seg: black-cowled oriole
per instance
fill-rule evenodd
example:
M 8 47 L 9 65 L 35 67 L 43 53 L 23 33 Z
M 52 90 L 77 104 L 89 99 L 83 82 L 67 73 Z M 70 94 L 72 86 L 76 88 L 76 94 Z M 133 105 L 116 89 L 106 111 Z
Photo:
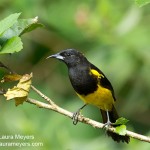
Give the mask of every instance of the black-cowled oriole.
M 87 58 L 80 52 L 74 49 L 68 49 L 60 52 L 56 54 L 50 56 L 47 58 L 56 58 L 62 61 L 66 64 L 68 68 L 68 72 L 71 83 L 79 98 L 83 100 L 84 104 L 73 116 L 73 121 L 75 125 L 77 122 L 77 116 L 79 115 L 79 111 L 88 104 L 91 104 L 99 108 L 101 112 L 103 121 L 106 125 L 112 125 L 119 117 L 116 110 L 114 106 L 115 101 L 116 101 L 113 88 L 110 82 L 103 73 L 103 72 L 87 60 Z M 113 140 L 118 142 L 122 141 L 123 142 L 129 143 L 130 138 L 127 135 L 123 136 L 107 131 L 107 134 L 112 137 Z

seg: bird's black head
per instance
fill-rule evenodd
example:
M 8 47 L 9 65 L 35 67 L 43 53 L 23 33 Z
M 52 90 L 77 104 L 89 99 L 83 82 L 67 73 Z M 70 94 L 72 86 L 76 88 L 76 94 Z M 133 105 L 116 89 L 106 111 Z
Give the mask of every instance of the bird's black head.
M 81 63 L 87 62 L 87 60 L 82 53 L 74 49 L 68 49 L 64 50 L 59 52 L 59 53 L 52 55 L 46 58 L 56 58 L 66 63 L 68 67 L 72 67 L 77 65 L 79 64 L 83 64 Z

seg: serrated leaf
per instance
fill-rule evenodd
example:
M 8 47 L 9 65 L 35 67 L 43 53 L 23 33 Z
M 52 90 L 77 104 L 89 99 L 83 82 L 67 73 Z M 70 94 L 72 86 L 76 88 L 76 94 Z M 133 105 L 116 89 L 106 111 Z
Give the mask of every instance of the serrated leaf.
M 16 14 L 12 14 L 1 21 L 0 22 L 0 37 L 1 35 L 2 33 L 3 35 L 3 31 L 4 32 L 14 24 L 17 20 L 21 13 L 14 13 Z
M 21 39 L 19 37 L 25 33 L 29 32 L 39 27 L 43 27 L 43 25 L 39 23 L 38 22 L 38 17 L 26 19 L 18 19 L 20 13 L 18 14 L 13 14 L 1 21 L 0 28 L 1 33 L 0 38 L 0 54 L 2 54 L 18 52 L 23 48 L 22 45 Z M 2 27 L 1 29 L 1 26 L 5 26 L 6 23 L 6 25 L 6 27 Z M 7 25 L 8 24 L 9 22 L 9 25 Z M 11 20 L 11 24 L 10 22 Z
M 8 74 L 10 75 L 5 75 L 2 79 L 1 81 L 2 83 L 5 82 L 17 81 L 21 79 L 22 76 L 17 74 Z
M 1 37 L 0 38 L 0 44 L 3 45 L 3 43 L 4 43 L 9 39 L 15 36 L 19 36 L 23 35 L 23 34 L 31 31 L 39 27 L 43 27 L 43 25 L 39 23 L 38 22 L 38 17 L 34 17 L 36 18 L 22 19 L 18 19 L 15 24 L 6 31 L 5 31 Z
M 4 95 L 7 99 L 8 100 L 15 99 L 16 106 L 23 103 L 26 99 L 29 93 L 30 88 L 31 86 L 31 82 L 32 74 L 28 75 L 30 74 L 25 74 L 27 75 L 23 75 L 21 79 L 20 79 L 18 84 L 11 89 L 7 89 L 9 90 Z
M 121 126 L 117 126 L 115 129 L 115 132 L 119 134 L 120 135 L 125 135 L 126 133 L 126 126 L 124 125 L 119 125 Z
M 150 0 L 135 0 L 135 3 L 140 7 L 141 7 L 149 3 L 150 3 Z
M 117 119 L 115 123 L 112 124 L 114 125 L 122 125 L 126 124 L 129 120 L 128 120 L 125 118 L 121 117 Z
M 4 45 L 0 50 L 0 54 L 12 53 L 20 51 L 23 47 L 23 44 L 20 37 L 15 36 L 15 37 L 10 38 L 12 39 L 7 40 L 7 41 Z

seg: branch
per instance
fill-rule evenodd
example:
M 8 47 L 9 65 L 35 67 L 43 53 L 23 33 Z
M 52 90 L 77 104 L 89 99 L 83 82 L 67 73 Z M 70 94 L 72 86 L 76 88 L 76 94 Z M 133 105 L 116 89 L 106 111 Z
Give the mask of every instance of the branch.
M 58 113 L 68 117 L 72 119 L 73 113 L 66 110 L 62 108 L 57 105 L 49 98 L 42 93 L 33 86 L 31 86 L 32 90 L 33 90 L 44 99 L 48 102 L 50 103 L 48 104 L 44 103 L 34 99 L 29 98 L 25 101 L 31 104 L 33 104 L 39 107 L 39 108 L 43 108 L 47 109 L 52 110 Z M 78 116 L 78 121 L 86 124 L 90 125 L 95 128 L 103 128 L 104 126 L 104 124 L 98 122 L 88 118 L 84 117 L 81 115 Z M 136 139 L 146 142 L 150 143 L 150 137 L 135 133 L 136 132 L 132 132 L 127 130 L 126 132 L 126 136 L 127 135 L 135 139 Z M 113 127 L 109 127 L 108 130 L 112 132 L 115 132 L 115 128 Z
M 54 106 L 55 105 L 56 105 L 51 99 L 46 96 L 41 92 L 38 90 L 32 85 L 31 86 L 32 91 L 33 90 L 40 96 L 44 99 L 50 104 Z

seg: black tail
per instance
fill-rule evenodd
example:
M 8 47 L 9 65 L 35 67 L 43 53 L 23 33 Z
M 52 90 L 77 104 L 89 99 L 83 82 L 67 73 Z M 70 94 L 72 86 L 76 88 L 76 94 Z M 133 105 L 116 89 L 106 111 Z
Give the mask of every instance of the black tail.
M 120 141 L 124 142 L 129 143 L 130 139 L 129 136 L 125 136 L 127 135 L 123 136 L 119 135 L 115 133 L 108 131 L 107 130 L 107 135 L 112 137 L 113 140 L 119 143 Z M 116 110 L 114 106 L 113 105 L 112 111 L 109 111 L 109 117 L 111 122 L 114 123 L 119 117 Z M 107 115 L 106 111 L 100 109 L 102 115 L 103 123 L 107 123 Z

